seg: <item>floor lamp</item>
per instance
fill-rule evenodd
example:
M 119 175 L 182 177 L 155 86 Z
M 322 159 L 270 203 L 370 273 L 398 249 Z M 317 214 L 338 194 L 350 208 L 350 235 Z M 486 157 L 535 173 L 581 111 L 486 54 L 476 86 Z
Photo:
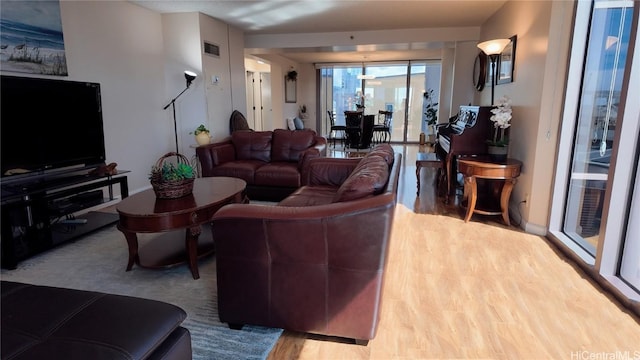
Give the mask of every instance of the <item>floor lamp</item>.
M 193 81 L 197 76 L 194 72 L 188 71 L 184 71 L 184 75 L 186 80 L 186 88 L 181 92 L 166 105 L 162 110 L 166 110 L 170 106 L 172 106 L 173 111 L 174 133 L 175 137 L 176 153 L 179 153 L 178 144 L 177 126 L 176 119 L 175 105 L 175 101 L 189 88 Z
M 481 49 L 490 59 L 491 67 L 492 71 L 491 86 L 491 106 L 495 105 L 494 104 L 494 88 L 497 81 L 497 75 L 496 71 L 497 63 L 498 58 L 504 49 L 511 41 L 510 39 L 494 39 L 477 44 L 477 47 Z

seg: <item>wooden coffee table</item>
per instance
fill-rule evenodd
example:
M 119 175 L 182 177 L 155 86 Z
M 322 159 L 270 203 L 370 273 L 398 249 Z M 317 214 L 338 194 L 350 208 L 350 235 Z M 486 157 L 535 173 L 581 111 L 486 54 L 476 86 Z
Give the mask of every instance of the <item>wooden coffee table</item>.
M 197 262 L 198 258 L 213 253 L 213 241 L 199 245 L 199 237 L 202 231 L 202 226 L 210 221 L 214 213 L 226 204 L 247 202 L 245 191 L 246 184 L 243 180 L 227 177 L 209 177 L 195 179 L 193 192 L 191 195 L 175 199 L 157 199 L 152 189 L 141 192 L 122 200 L 116 207 L 119 214 L 118 229 L 124 234 L 127 241 L 129 252 L 128 264 L 126 270 L 130 272 L 135 262 L 138 266 L 150 268 L 164 268 L 188 262 L 193 278 L 198 280 L 199 276 Z M 137 233 L 167 233 L 150 241 L 148 245 L 139 250 Z M 187 252 L 181 251 L 177 254 L 170 247 L 183 241 Z M 185 229 L 185 239 L 176 239 L 176 230 Z M 144 263 L 140 258 L 140 253 L 144 253 Z

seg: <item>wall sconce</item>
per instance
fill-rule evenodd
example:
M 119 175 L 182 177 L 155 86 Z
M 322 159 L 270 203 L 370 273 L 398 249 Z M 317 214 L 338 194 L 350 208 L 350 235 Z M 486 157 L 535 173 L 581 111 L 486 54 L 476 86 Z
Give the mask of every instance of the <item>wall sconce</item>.
M 176 118 L 175 105 L 175 101 L 189 88 L 193 81 L 197 76 L 197 74 L 191 71 L 185 70 L 184 74 L 186 81 L 186 88 L 183 90 L 162 109 L 165 110 L 170 106 L 172 106 L 173 111 L 174 133 L 175 137 L 176 153 L 179 153 L 178 144 L 177 127 Z
M 491 105 L 495 104 L 494 103 L 494 89 L 497 77 L 496 70 L 496 66 L 498 57 L 504 49 L 511 41 L 510 39 L 494 39 L 477 44 L 477 47 L 483 51 L 490 58 L 492 73 L 493 74 L 491 84 Z

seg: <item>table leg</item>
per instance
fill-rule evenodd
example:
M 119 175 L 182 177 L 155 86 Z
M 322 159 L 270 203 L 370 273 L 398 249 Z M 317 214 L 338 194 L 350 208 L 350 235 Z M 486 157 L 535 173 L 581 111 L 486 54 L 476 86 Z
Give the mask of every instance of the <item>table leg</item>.
M 191 271 L 192 275 L 194 279 L 199 279 L 198 262 L 198 239 L 201 232 L 201 227 L 199 226 L 186 229 L 186 236 L 185 243 L 188 259 L 189 267 Z
M 417 196 L 419 196 L 420 192 L 420 175 L 421 165 L 422 164 L 418 163 L 416 165 L 416 169 L 417 187 Z
M 503 186 L 501 196 L 500 203 L 502 214 L 503 219 L 507 226 L 510 226 L 510 223 L 508 207 L 509 203 L 510 195 L 514 186 L 516 182 L 516 179 L 506 179 Z
M 475 176 L 469 176 L 465 178 L 464 191 L 464 195 L 467 199 L 467 212 L 465 218 L 465 223 L 469 222 L 470 219 L 475 209 L 477 198 L 477 184 Z
M 122 229 L 119 225 L 118 228 L 124 235 L 126 239 L 128 246 L 128 254 L 129 252 L 128 263 L 125 271 L 129 271 L 133 268 L 134 263 L 139 265 L 138 242 L 137 233 Z
M 449 199 L 449 197 L 451 194 L 452 181 L 453 181 L 451 177 L 451 165 L 452 167 L 451 158 L 449 154 L 448 154 L 445 159 L 446 177 L 447 183 L 446 194 L 445 203 L 448 203 Z M 455 193 L 455 189 L 454 187 L 454 191 Z

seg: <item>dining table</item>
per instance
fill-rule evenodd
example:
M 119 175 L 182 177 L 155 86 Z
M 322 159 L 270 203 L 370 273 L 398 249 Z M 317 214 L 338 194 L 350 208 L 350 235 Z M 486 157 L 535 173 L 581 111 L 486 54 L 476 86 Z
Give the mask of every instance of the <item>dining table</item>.
M 371 144 L 373 135 L 373 127 L 375 120 L 375 115 L 365 115 L 363 111 L 345 111 L 346 135 L 346 146 L 349 148 L 360 149 L 369 148 Z

